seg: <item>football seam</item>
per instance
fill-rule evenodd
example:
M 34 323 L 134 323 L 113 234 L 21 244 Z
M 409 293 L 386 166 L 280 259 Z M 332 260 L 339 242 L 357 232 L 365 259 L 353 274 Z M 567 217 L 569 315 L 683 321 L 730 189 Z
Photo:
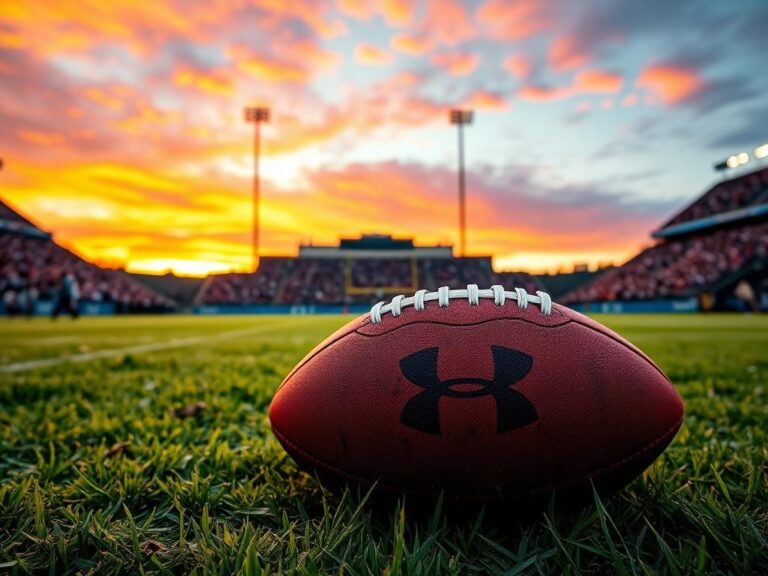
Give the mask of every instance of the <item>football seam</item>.
M 570 321 L 592 331 L 604 337 L 608 338 L 621 345 L 629 351 L 642 359 L 650 365 L 672 386 L 674 386 L 667 374 L 644 352 L 638 348 L 633 346 L 628 341 L 624 341 L 621 336 L 600 330 L 581 321 L 577 318 Z
M 483 493 L 480 497 L 490 497 L 499 496 L 509 498 L 517 498 L 545 493 L 578 485 L 588 480 L 596 481 L 605 473 L 620 467 L 626 463 L 653 450 L 660 444 L 664 442 L 671 443 L 685 419 L 684 413 L 676 422 L 661 435 L 645 446 L 618 461 L 602 467 L 581 476 L 576 479 L 556 484 L 551 484 L 538 488 L 517 492 L 505 492 L 498 494 Z M 318 467 L 338 476 L 345 480 L 370 485 L 375 484 L 380 487 L 391 492 L 401 492 L 406 490 L 392 485 L 351 474 L 336 466 L 332 465 L 309 453 L 298 446 L 273 426 L 273 432 L 280 442 L 298 453 L 304 458 Z M 433 492 L 422 492 L 407 490 L 408 492 L 418 494 L 433 494 Z
M 569 318 L 565 321 L 561 323 L 550 325 L 541 324 L 526 318 L 510 317 L 502 317 L 498 318 L 490 318 L 474 322 L 459 323 L 444 321 L 422 320 L 418 320 L 394 327 L 386 331 L 383 331 L 376 334 L 366 334 L 359 331 L 363 328 L 372 324 L 369 322 L 354 330 L 355 333 L 367 338 L 375 338 L 381 336 L 386 335 L 406 327 L 418 324 L 435 325 L 447 326 L 460 328 L 463 327 L 472 327 L 494 322 L 509 321 L 522 322 L 533 325 L 538 327 L 550 329 L 565 326 L 575 321 Z
M 341 334 L 336 338 L 328 342 L 323 347 L 316 350 L 312 354 L 305 357 L 291 370 L 275 391 L 275 395 L 296 374 L 311 360 L 330 347 L 350 335 L 355 333 L 357 330 L 351 330 L 342 334 Z

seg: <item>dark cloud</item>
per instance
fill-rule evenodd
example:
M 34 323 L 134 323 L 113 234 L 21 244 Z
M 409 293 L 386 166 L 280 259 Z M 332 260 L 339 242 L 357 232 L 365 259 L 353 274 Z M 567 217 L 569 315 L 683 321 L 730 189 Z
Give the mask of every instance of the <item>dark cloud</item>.
M 747 149 L 751 150 L 752 147 L 768 142 L 768 107 L 761 108 L 750 108 L 741 112 L 734 127 L 713 139 L 709 143 L 709 147 L 717 149 L 723 148 L 734 151 L 743 149 Z
M 751 48 L 759 53 L 765 54 L 768 50 L 768 6 L 762 1 L 762 6 L 748 17 L 744 18 L 740 25 L 735 28 L 733 38 L 735 42 L 745 41 Z
M 522 164 L 516 164 L 497 169 L 484 167 L 471 177 L 480 182 L 485 193 L 499 203 L 500 214 L 525 211 L 529 219 L 544 230 L 551 230 L 575 228 L 587 228 L 592 225 L 613 227 L 616 219 L 633 220 L 637 218 L 654 220 L 667 214 L 673 202 L 666 198 L 639 196 L 627 188 L 627 184 L 645 181 L 657 176 L 661 171 L 652 170 L 628 174 L 620 179 L 596 180 L 590 182 L 557 184 L 553 183 L 542 166 Z M 577 216 L 589 218 L 587 222 L 576 222 Z M 573 210 L 572 217 L 567 216 L 569 208 Z M 551 218 L 554 213 L 560 217 Z
M 692 108 L 701 116 L 721 108 L 750 100 L 764 93 L 764 89 L 757 87 L 750 78 L 731 76 L 707 82 L 703 88 L 689 100 Z
M 720 24 L 720 18 L 708 9 L 708 5 L 694 0 L 677 0 L 673 2 L 666 0 L 645 0 L 641 2 L 617 2 L 613 0 L 594 0 L 589 7 L 579 2 L 573 30 L 576 46 L 589 52 L 596 53 L 606 45 L 635 39 L 639 37 L 658 36 L 667 37 L 670 31 L 675 31 L 677 41 L 684 40 L 688 37 L 706 36 L 718 31 Z

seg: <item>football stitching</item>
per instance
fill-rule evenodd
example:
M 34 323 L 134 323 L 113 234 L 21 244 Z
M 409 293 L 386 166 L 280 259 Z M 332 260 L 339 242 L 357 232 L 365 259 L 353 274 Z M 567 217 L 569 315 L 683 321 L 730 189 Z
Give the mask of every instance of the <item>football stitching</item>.
M 398 326 L 394 326 L 384 331 L 377 332 L 376 334 L 367 334 L 359 330 L 371 325 L 370 321 L 353 331 L 362 336 L 370 338 L 374 338 L 394 332 L 406 327 L 418 324 L 438 325 L 443 326 L 459 328 L 479 326 L 494 322 L 506 322 L 510 321 L 527 323 L 537 327 L 548 329 L 554 329 L 563 327 L 573 322 L 571 319 L 566 318 L 561 323 L 549 325 L 541 324 L 529 318 L 513 317 L 501 317 L 497 318 L 490 318 L 473 322 L 465 322 L 459 323 L 447 321 L 440 321 L 415 319 L 412 321 Z
M 528 303 L 539 304 L 542 315 L 548 316 L 552 314 L 552 300 L 548 293 L 538 290 L 535 295 L 528 294 L 523 288 L 514 288 L 514 291 L 506 291 L 502 285 L 494 285 L 489 289 L 479 289 L 477 284 L 470 284 L 464 289 L 458 289 L 452 290 L 445 286 L 440 287 L 436 292 L 429 292 L 425 290 L 418 290 L 413 297 L 406 298 L 403 294 L 393 297 L 389 305 L 381 301 L 374 305 L 370 310 L 369 317 L 371 324 L 378 324 L 382 322 L 382 315 L 390 312 L 394 318 L 401 315 L 403 307 L 413 306 L 416 311 L 424 311 L 426 302 L 437 301 L 440 307 L 448 307 L 451 299 L 467 299 L 471 306 L 478 306 L 480 299 L 492 299 L 497 306 L 503 306 L 507 299 L 516 300 L 518 307 L 523 310 L 528 309 Z

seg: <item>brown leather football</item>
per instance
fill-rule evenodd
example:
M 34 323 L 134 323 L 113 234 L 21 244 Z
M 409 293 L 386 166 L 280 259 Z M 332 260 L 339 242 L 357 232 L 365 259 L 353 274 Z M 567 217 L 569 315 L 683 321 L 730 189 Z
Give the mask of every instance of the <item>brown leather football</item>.
M 397 493 L 433 495 L 442 491 L 449 497 L 474 500 L 517 499 L 550 494 L 553 490 L 590 487 L 591 483 L 612 488 L 623 486 L 657 458 L 676 434 L 684 418 L 683 402 L 668 378 L 645 354 L 606 327 L 565 307 L 553 304 L 546 293 L 528 294 L 523 290 L 506 291 L 498 285 L 484 291 L 472 284 L 464 290 L 419 291 L 411 298 L 397 297 L 343 327 L 312 350 L 286 378 L 274 396 L 269 414 L 274 434 L 292 457 L 324 478 L 366 484 Z

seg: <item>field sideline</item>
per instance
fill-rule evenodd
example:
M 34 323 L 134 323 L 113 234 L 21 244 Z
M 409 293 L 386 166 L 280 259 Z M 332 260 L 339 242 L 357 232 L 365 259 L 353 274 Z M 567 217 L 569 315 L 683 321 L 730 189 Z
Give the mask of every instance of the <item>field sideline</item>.
M 341 316 L 153 317 L 11 320 L 0 320 L 0 573 L 47 572 L 53 574 L 167 573 L 266 574 L 295 570 L 298 574 L 591 574 L 768 574 L 768 317 L 735 315 L 627 315 L 596 317 L 646 351 L 668 373 L 686 401 L 687 422 L 665 455 L 642 477 L 620 493 L 574 513 L 551 509 L 525 524 L 483 521 L 453 522 L 438 513 L 431 518 L 414 518 L 406 506 L 373 511 L 355 495 L 325 494 L 312 477 L 298 471 L 271 434 L 265 412 L 273 392 L 289 369 L 315 344 L 349 319 Z

